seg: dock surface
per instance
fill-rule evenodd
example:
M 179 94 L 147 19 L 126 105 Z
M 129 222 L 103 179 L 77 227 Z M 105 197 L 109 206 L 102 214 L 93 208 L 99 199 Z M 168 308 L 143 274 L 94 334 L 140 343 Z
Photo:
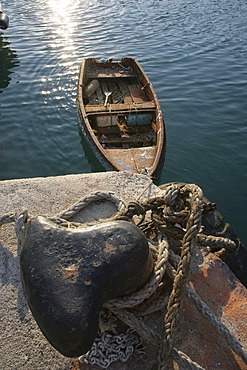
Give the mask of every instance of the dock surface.
M 11 369 L 26 370 L 35 369 L 70 370 L 73 366 L 73 360 L 65 357 L 58 353 L 48 342 L 39 329 L 31 314 L 24 297 L 20 279 L 19 252 L 13 223 L 4 225 L 0 229 L 0 335 L 1 339 L 0 354 L 0 369 L 7 370 Z M 39 215 L 54 216 L 79 200 L 98 191 L 113 192 L 127 204 L 132 200 L 146 200 L 152 195 L 162 194 L 161 190 L 153 184 L 147 176 L 124 173 L 108 172 L 101 173 L 74 175 L 29 179 L 0 181 L 0 200 L 1 210 L 0 215 L 28 210 L 29 215 Z M 223 262 L 210 253 L 205 260 L 198 253 L 199 262 L 192 274 L 191 283 L 201 297 L 210 307 L 214 313 L 231 331 L 247 350 L 247 291 Z M 174 344 L 177 348 L 181 350 L 206 369 L 213 370 L 238 369 L 245 370 L 247 365 L 235 354 L 189 301 L 185 299 Z M 135 369 L 150 370 L 155 359 L 157 349 L 146 343 L 145 354 L 140 358 L 132 357 L 127 363 L 117 362 L 108 368 L 115 370 L 126 370 Z M 113 204 L 107 202 L 88 206 L 83 213 L 82 221 L 92 221 L 110 216 L 117 210 Z M 159 313 L 148 321 L 155 331 L 160 332 L 163 321 L 163 314 Z M 81 369 L 99 369 L 99 367 L 82 365 Z

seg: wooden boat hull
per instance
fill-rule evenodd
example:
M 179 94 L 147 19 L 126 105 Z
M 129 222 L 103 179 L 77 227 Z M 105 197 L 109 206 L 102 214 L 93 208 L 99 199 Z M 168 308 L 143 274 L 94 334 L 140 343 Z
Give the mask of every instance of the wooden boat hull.
M 78 110 L 80 115 L 82 131 L 92 147 L 96 155 L 107 170 L 126 171 L 137 173 L 142 173 L 152 176 L 160 169 L 164 161 L 165 147 L 165 127 L 159 102 L 151 83 L 136 59 L 128 57 L 118 61 L 100 62 L 93 58 L 86 58 L 81 62 L 79 77 L 77 98 Z

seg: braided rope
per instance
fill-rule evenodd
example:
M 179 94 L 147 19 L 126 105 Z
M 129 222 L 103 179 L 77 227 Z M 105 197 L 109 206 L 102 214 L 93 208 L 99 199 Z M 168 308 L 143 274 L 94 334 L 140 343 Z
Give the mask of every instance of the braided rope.
M 163 217 L 164 221 L 176 223 L 181 223 L 187 221 L 188 217 L 188 210 L 184 210 L 177 212 L 173 211 L 170 207 L 165 207 L 164 209 L 164 213 Z
M 239 355 L 246 364 L 247 362 L 247 353 L 243 349 L 239 341 L 232 335 L 228 329 L 214 314 L 205 302 L 203 302 L 194 290 L 187 283 L 184 288 L 186 293 L 188 296 L 196 306 L 198 310 L 210 323 L 214 328 L 225 340 L 234 352 Z M 172 266 L 168 262 L 167 267 L 167 272 L 170 278 L 174 280 L 176 275 L 176 272 Z M 179 256 L 176 256 L 173 252 L 173 259 L 175 256 L 176 262 L 177 263 L 179 259 Z M 172 256 L 172 253 L 169 255 Z
M 27 210 L 23 210 L 22 212 L 16 214 L 15 225 L 15 230 L 17 237 L 18 241 L 18 245 L 20 245 L 23 238 L 23 237 L 25 230 L 26 224 L 28 220 L 28 212 Z
M 167 206 L 172 206 L 175 202 L 179 193 L 179 188 L 176 184 L 172 184 L 168 186 L 164 192 L 164 204 Z
M 172 351 L 173 357 L 173 358 L 178 360 L 179 362 L 181 361 L 184 366 L 185 369 L 186 367 L 186 370 L 203 370 L 205 369 L 198 364 L 190 359 L 186 354 L 181 351 L 180 351 L 175 348 L 174 347 Z
M 6 214 L 0 217 L 0 227 L 5 224 L 15 222 L 16 216 L 14 213 L 8 213 L 10 214 Z
M 136 331 L 139 335 L 149 342 L 150 342 L 157 345 L 159 344 L 160 338 L 158 334 L 154 332 L 151 328 L 144 324 L 143 321 L 127 310 L 125 309 L 113 309 L 112 307 L 111 312 L 113 313 L 122 321 L 132 329 Z
M 154 313 L 158 311 L 165 310 L 167 306 L 169 298 L 168 294 L 167 296 L 159 296 L 147 304 L 146 304 L 135 309 L 134 312 L 137 316 L 141 317 L 149 315 Z
M 218 249 L 224 248 L 229 251 L 232 252 L 235 250 L 236 250 L 236 246 L 235 242 L 227 238 L 221 237 L 212 236 L 212 235 L 199 234 L 198 237 L 198 243 L 202 246 L 208 246 L 208 244 L 211 248 L 220 248 Z
M 112 192 L 97 192 L 89 196 L 85 197 L 81 199 L 65 210 L 61 212 L 57 215 L 57 217 L 62 218 L 66 220 L 68 220 L 76 214 L 78 213 L 86 207 L 91 203 L 104 200 L 110 201 L 116 205 L 117 209 L 121 209 L 124 205 L 123 201 L 122 201 Z
M 208 306 L 202 301 L 196 293 L 190 286 L 186 286 L 186 292 L 191 300 L 194 302 L 197 308 L 210 323 L 215 329 L 225 340 L 235 353 L 239 355 L 246 364 L 247 364 L 247 354 L 243 349 L 241 345 L 237 339 L 233 336 L 225 325 L 221 323 L 218 319 L 212 312 Z
M 183 295 L 183 288 L 189 279 L 190 267 L 192 255 L 197 244 L 197 237 L 200 227 L 202 207 L 201 205 L 203 193 L 199 187 L 189 185 L 184 187 L 184 190 L 191 192 L 191 196 L 190 200 L 191 206 L 191 213 L 187 222 L 186 228 L 186 232 L 183 239 L 182 246 L 181 256 L 174 282 L 173 289 L 170 296 L 164 321 L 165 321 L 165 331 L 163 340 L 161 344 L 158 359 L 159 366 L 161 369 L 165 367 L 172 348 L 172 339 L 173 341 L 174 330 L 178 320 L 179 311 Z
M 110 310 L 118 308 L 129 308 L 138 305 L 151 296 L 157 289 L 163 278 L 165 274 L 166 268 L 166 264 L 169 255 L 168 250 L 168 243 L 166 239 L 163 239 L 159 244 L 159 250 L 156 263 L 154 268 L 154 272 L 151 277 L 148 283 L 142 288 L 139 291 L 127 296 L 110 300 L 104 306 Z
M 159 231 L 163 236 L 168 235 L 172 237 L 174 239 L 181 240 L 184 236 L 185 232 L 184 231 L 181 227 L 177 227 L 174 223 L 171 224 L 165 223 L 165 219 L 159 215 L 158 215 L 154 213 L 152 215 L 152 220 Z
M 209 236 L 199 233 L 202 213 L 202 191 L 198 186 L 191 184 L 180 185 L 172 184 L 165 189 L 163 197 L 155 197 L 142 204 L 135 202 L 130 203 L 129 207 L 122 210 L 123 204 L 112 191 L 108 193 L 98 192 L 81 200 L 51 219 L 62 227 L 77 227 L 83 224 L 67 221 L 91 203 L 101 200 L 112 201 L 120 211 L 110 219 L 126 218 L 130 219 L 137 215 L 142 215 L 140 228 L 144 227 L 150 233 L 155 227 L 163 237 L 158 240 L 158 247 L 150 242 L 149 245 L 155 261 L 154 266 L 154 271 L 150 280 L 138 293 L 109 301 L 105 305 L 108 309 L 134 330 L 147 340 L 156 343 L 161 340 L 158 335 L 131 312 L 126 309 L 134 306 L 139 317 L 165 308 L 168 297 L 161 297 L 158 292 L 166 274 L 174 280 L 173 288 L 168 301 L 166 314 L 164 320 L 164 331 L 158 354 L 157 369 L 162 370 L 167 368 L 170 359 L 178 357 L 190 369 L 202 369 L 199 365 L 189 359 L 187 355 L 176 349 L 172 345 L 174 333 L 178 321 L 179 311 L 185 291 L 201 313 L 207 318 L 217 331 L 227 342 L 232 349 L 247 363 L 247 356 L 240 344 L 229 331 L 213 314 L 207 306 L 188 285 L 191 261 L 197 242 L 201 245 L 209 245 L 214 248 L 224 248 L 231 251 L 235 250 L 236 246 L 234 242 L 226 238 Z M 28 218 L 27 210 L 17 215 L 11 213 L 0 217 L 0 225 L 16 221 L 16 233 L 19 242 L 22 238 Z M 172 236 L 176 240 L 182 240 L 181 258 L 170 249 L 166 235 Z M 145 213 L 151 209 L 152 214 L 150 222 L 145 220 Z M 139 312 L 140 306 L 144 306 L 143 312 Z M 177 271 L 172 267 L 177 265 Z M 186 230 L 183 229 L 186 221 Z

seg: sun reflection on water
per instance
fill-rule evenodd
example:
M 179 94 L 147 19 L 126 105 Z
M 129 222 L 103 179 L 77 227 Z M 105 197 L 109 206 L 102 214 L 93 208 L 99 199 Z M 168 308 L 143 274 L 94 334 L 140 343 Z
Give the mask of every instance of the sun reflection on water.
M 76 52 L 76 44 L 75 37 L 78 25 L 78 17 L 74 17 L 78 10 L 78 1 L 66 0 L 47 0 L 47 13 L 48 17 L 46 22 L 51 26 L 48 41 L 49 45 L 50 63 L 47 67 L 46 74 L 42 76 L 40 80 L 41 84 L 41 93 L 43 96 L 45 105 L 53 105 L 55 100 L 62 100 L 68 95 L 66 102 L 67 105 L 71 104 L 72 95 L 74 87 Z
M 73 52 L 74 48 L 73 41 L 73 35 L 77 27 L 77 23 L 73 14 L 75 14 L 75 8 L 77 8 L 77 1 L 65 0 L 49 0 L 48 3 L 49 6 L 52 11 L 50 15 L 52 19 L 51 20 L 55 34 L 56 34 L 54 38 L 54 43 L 51 47 L 57 47 L 63 45 L 63 53 L 61 53 L 61 58 L 63 59 Z
M 70 0 L 49 0 L 48 3 L 54 14 L 57 15 L 57 18 L 63 17 L 62 18 L 67 16 L 69 12 L 70 7 L 74 5 L 75 2 L 74 2 Z

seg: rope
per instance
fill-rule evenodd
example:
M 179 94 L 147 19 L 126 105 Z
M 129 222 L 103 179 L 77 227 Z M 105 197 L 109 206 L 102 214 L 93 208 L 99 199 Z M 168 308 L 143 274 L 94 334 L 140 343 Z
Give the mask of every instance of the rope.
M 15 214 L 11 213 L 7 214 L 6 214 L 0 217 L 0 227 L 5 224 L 15 222 L 16 216 Z
M 178 361 L 181 361 L 182 365 L 184 365 L 184 368 L 186 368 L 186 370 L 204 370 L 204 368 L 199 365 L 195 362 L 190 359 L 186 354 L 181 351 L 180 351 L 175 348 L 173 348 L 173 358 Z
M 225 325 L 222 324 L 212 312 L 208 306 L 202 301 L 196 293 L 190 286 L 186 286 L 186 292 L 191 300 L 194 302 L 197 308 L 210 323 L 215 329 L 225 340 L 235 353 L 239 355 L 246 364 L 247 364 L 247 354 L 243 349 L 241 345 L 237 339 L 232 335 Z
M 121 298 L 117 298 L 109 301 L 103 306 L 111 310 L 113 309 L 128 308 L 138 305 L 151 296 L 157 289 L 163 278 L 165 274 L 166 268 L 166 264 L 169 255 L 168 250 L 168 244 L 167 240 L 161 240 L 158 251 L 158 256 L 157 261 L 154 268 L 154 272 L 148 283 L 136 293 Z
M 28 220 L 28 212 L 29 211 L 25 210 L 21 212 L 16 214 L 15 226 L 15 230 L 17 237 L 18 241 L 18 245 L 21 245 L 21 241 L 22 241 L 25 230 L 25 227 Z
M 233 336 L 225 325 L 218 319 L 207 305 L 206 303 L 202 301 L 195 291 L 187 284 L 184 288 L 187 295 L 196 306 L 198 310 L 210 323 L 214 328 L 225 340 L 235 353 L 239 355 L 246 364 L 247 362 L 247 353 L 243 349 L 241 345 L 237 339 Z M 174 269 L 171 264 L 167 263 L 167 272 L 170 278 L 174 280 L 176 275 L 176 271 Z M 176 256 L 176 263 L 177 263 L 180 257 Z
M 237 249 L 236 243 L 226 238 L 203 235 L 200 231 L 203 206 L 202 201 L 203 194 L 200 188 L 193 184 L 176 184 L 172 183 L 167 186 L 162 197 L 153 197 L 144 202 L 131 202 L 124 208 L 123 202 L 112 192 L 98 192 L 81 199 L 70 207 L 49 219 L 64 227 L 82 227 L 81 223 L 68 221 L 91 203 L 105 200 L 113 202 L 119 211 L 108 220 L 124 219 L 137 222 L 135 217 L 139 217 L 138 225 L 148 238 L 149 242 L 149 247 L 154 259 L 154 271 L 148 283 L 136 293 L 108 301 L 103 305 L 112 315 L 117 317 L 138 334 L 145 340 L 159 345 L 159 350 L 156 362 L 153 369 L 161 370 L 173 368 L 172 359 L 179 361 L 188 369 L 203 369 L 199 365 L 173 346 L 173 340 L 176 328 L 178 324 L 180 309 L 185 293 L 191 300 L 202 314 L 225 340 L 232 349 L 236 353 L 247 363 L 247 355 L 238 341 L 222 323 L 215 316 L 189 285 L 191 262 L 197 245 L 208 246 L 212 249 L 233 251 Z M 133 352 L 133 342 L 128 348 L 129 332 L 120 338 L 126 343 L 119 349 L 117 354 L 110 351 L 120 341 L 119 337 L 103 333 L 100 340 L 96 338 L 95 344 L 89 352 L 81 358 L 85 363 L 95 363 L 104 368 L 108 367 L 110 363 L 119 360 L 126 361 Z M 21 242 L 28 219 L 27 210 L 17 214 L 11 213 L 0 217 L 0 226 L 15 221 L 16 234 L 19 242 Z M 141 316 L 151 314 L 160 310 L 166 311 L 163 330 L 161 337 L 142 321 Z M 165 291 L 164 279 L 168 276 L 173 281 L 172 292 Z M 180 256 L 173 249 L 174 245 L 181 249 Z
M 70 207 L 63 211 L 57 215 L 58 218 L 62 218 L 66 220 L 68 220 L 76 214 L 78 213 L 86 207 L 91 203 L 99 201 L 110 201 L 116 205 L 117 209 L 121 209 L 124 205 L 124 203 L 112 192 L 96 192 L 96 193 L 81 199 Z
M 160 369 L 165 368 L 167 360 L 172 348 L 172 342 L 176 325 L 178 320 L 179 310 L 181 306 L 181 302 L 183 297 L 183 288 L 188 283 L 189 279 L 190 267 L 192 256 L 197 244 L 197 237 L 200 227 L 202 207 L 201 206 L 203 193 L 200 188 L 196 186 L 193 187 L 189 185 L 185 187 L 185 191 L 191 191 L 191 213 L 186 226 L 186 232 L 183 238 L 181 256 L 174 282 L 172 291 L 168 302 L 167 313 L 164 320 L 165 322 L 165 333 L 160 348 L 158 359 Z
M 144 324 L 141 319 L 138 318 L 126 309 L 116 310 L 118 309 L 111 309 L 111 313 L 112 312 L 122 321 L 132 329 L 136 331 L 140 336 L 149 342 L 158 345 L 160 338 L 158 334 L 154 332 L 151 328 Z
M 201 246 L 209 246 L 212 248 L 222 249 L 223 248 L 229 251 L 230 252 L 234 252 L 232 251 L 236 250 L 236 246 L 235 242 L 227 238 L 213 236 L 209 235 L 199 234 L 198 237 L 198 241 Z

